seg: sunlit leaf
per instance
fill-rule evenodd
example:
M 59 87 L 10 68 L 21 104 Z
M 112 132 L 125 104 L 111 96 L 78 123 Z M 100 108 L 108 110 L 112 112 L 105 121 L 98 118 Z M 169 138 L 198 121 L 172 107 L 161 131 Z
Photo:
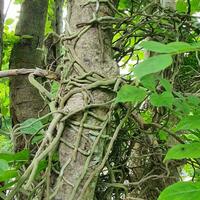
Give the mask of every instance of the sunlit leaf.
M 26 0 L 15 0 L 14 3 L 17 4 L 21 4 Z
M 198 115 L 191 115 L 187 116 L 182 119 L 181 120 L 177 125 L 176 130 L 191 130 L 200 129 L 200 116 Z
M 0 153 L 0 159 L 3 159 L 9 162 L 12 161 L 27 161 L 29 158 L 29 150 L 26 149 L 19 152 L 15 153 Z
M 18 172 L 15 170 L 8 170 L 6 171 L 0 172 L 0 179 L 1 183 L 3 181 L 11 180 L 9 179 L 14 178 L 18 176 Z
M 191 51 L 195 51 L 200 48 L 198 43 L 192 44 L 191 44 L 184 42 L 172 42 L 167 44 L 163 44 L 159 42 L 153 41 L 146 41 L 142 42 L 140 46 L 150 51 L 156 52 L 159 53 L 163 53 L 174 54 L 187 52 Z
M 178 0 L 176 4 L 176 10 L 179 12 L 184 12 L 182 13 L 187 12 L 187 2 L 183 0 Z
M 6 19 L 5 24 L 7 25 L 11 25 L 14 21 L 15 20 L 11 18 L 7 18 L 9 19 Z

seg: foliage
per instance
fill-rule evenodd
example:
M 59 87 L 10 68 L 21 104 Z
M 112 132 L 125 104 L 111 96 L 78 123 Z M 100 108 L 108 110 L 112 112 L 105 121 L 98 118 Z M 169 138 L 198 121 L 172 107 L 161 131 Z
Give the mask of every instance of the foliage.
M 188 108 L 192 111 L 187 115 L 180 115 L 180 112 L 177 117 L 182 118 L 176 125 L 175 123 L 173 129 L 177 131 L 181 130 L 188 131 L 195 131 L 200 129 L 199 125 L 199 121 L 200 117 L 198 112 L 192 110 L 194 105 L 198 107 L 200 102 L 198 98 L 194 96 L 190 96 L 186 98 L 177 93 L 175 98 L 172 91 L 172 85 L 166 80 L 161 78 L 157 78 L 165 91 L 159 94 L 155 91 L 157 86 L 154 81 L 153 84 L 147 81 L 151 81 L 153 76 L 149 76 L 150 79 L 145 79 L 144 86 L 147 86 L 147 90 L 153 91 L 151 95 L 149 95 L 149 101 L 153 106 L 158 107 L 165 107 L 171 110 L 176 110 L 176 106 L 174 103 L 176 97 L 176 101 L 180 100 L 187 101 L 189 100 L 191 108 Z M 184 53 L 188 51 L 197 51 L 200 45 L 193 45 L 181 42 L 171 43 L 164 45 L 158 42 L 150 41 L 146 41 L 141 45 L 148 50 L 157 52 L 158 53 L 167 53 L 165 58 L 165 54 L 160 55 L 151 57 L 136 66 L 134 70 L 134 74 L 138 79 L 146 75 L 154 73 L 159 72 L 167 67 L 172 64 L 172 58 L 169 53 L 174 54 L 180 53 Z M 195 196 L 191 199 L 195 199 L 200 194 L 199 189 L 199 183 L 178 183 L 169 187 L 162 192 L 159 198 L 161 200 L 166 200 L 170 198 L 177 199 L 187 199 L 191 198 L 190 193 L 192 190 L 196 191 L 192 194 Z M 179 144 L 172 147 L 167 153 L 165 157 L 164 161 L 175 159 L 196 159 L 200 158 L 200 143 L 192 141 L 187 144 Z M 125 91 L 123 86 L 118 93 L 117 100 L 118 100 L 120 96 L 120 102 L 127 102 L 131 101 L 135 104 L 135 99 L 138 98 L 138 92 L 134 91 L 131 94 L 130 86 L 126 86 L 127 91 Z M 143 78 L 140 83 L 143 83 Z M 143 92 L 145 89 L 143 87 Z M 197 136 L 197 141 L 199 138 Z M 155 75 L 154 80 L 155 82 Z M 147 84 L 150 83 L 150 85 Z

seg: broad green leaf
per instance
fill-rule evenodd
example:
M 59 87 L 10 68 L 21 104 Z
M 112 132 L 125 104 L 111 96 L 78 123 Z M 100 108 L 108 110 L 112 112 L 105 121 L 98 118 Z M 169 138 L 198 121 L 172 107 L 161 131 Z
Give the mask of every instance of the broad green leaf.
M 155 74 L 151 74 L 147 75 L 143 77 L 142 76 L 141 82 L 144 87 L 152 91 L 155 91 L 157 83 Z
M 116 102 L 131 102 L 135 103 L 143 101 L 146 95 L 146 91 L 144 89 L 129 85 L 124 85 L 119 91 L 116 98 Z
M 167 160 L 177 159 L 194 158 L 200 158 L 200 142 L 194 142 L 196 143 L 186 144 L 179 144 L 174 146 L 170 149 L 169 150 L 166 155 L 164 160 L 166 161 Z
M 176 183 L 168 187 L 162 191 L 158 199 L 159 200 L 199 200 L 200 198 L 200 182 L 195 183 L 191 182 L 178 182 L 180 183 Z
M 160 55 L 152 57 L 149 58 L 145 60 L 139 64 L 134 68 L 134 73 L 137 78 L 140 79 L 146 75 L 162 71 L 163 70 L 172 64 L 173 61 L 171 56 L 167 54 L 163 55 Z
M 170 47 L 169 47 L 166 45 L 162 43 L 154 41 L 144 41 L 139 45 L 142 47 L 146 49 L 147 50 L 159 53 L 169 53 L 173 52 L 174 49 Z
M 5 24 L 7 25 L 11 25 L 14 21 L 15 20 L 11 18 L 7 18 L 9 19 L 6 19 Z
M 176 6 L 177 11 L 180 12 L 186 13 L 188 10 L 188 5 L 186 0 L 178 0 Z M 191 14 L 193 14 L 200 11 L 200 1 L 198 0 L 190 0 L 191 8 Z
M 200 11 L 200 1 L 198 0 L 191 0 L 191 9 L 192 13 L 195 13 Z
M 23 150 L 17 153 L 0 153 L 0 159 L 3 159 L 7 161 L 7 162 L 16 161 L 27 161 L 29 158 L 29 150 Z
M 164 132 L 166 131 L 160 130 L 159 133 L 159 139 L 163 141 L 167 141 L 169 135 L 167 134 L 169 133 Z
M 17 4 L 21 4 L 25 1 L 23 0 L 15 0 L 15 2 L 13 3 Z
M 191 44 L 184 42 L 172 42 L 167 44 L 163 44 L 159 42 L 153 41 L 146 41 L 142 42 L 140 46 L 150 51 L 156 52 L 159 53 L 163 53 L 174 54 L 187 52 L 191 51 L 195 51 L 200 48 L 198 43 Z
M 25 121 L 21 124 L 21 132 L 25 134 L 34 134 L 40 130 L 43 126 L 42 122 L 37 119 L 33 118 L 31 118 Z
M 177 125 L 176 130 L 191 130 L 200 129 L 200 116 L 198 115 L 191 115 L 187 116 L 182 119 L 181 120 Z
M 8 170 L 9 168 L 8 162 L 0 157 L 0 172 L 2 172 Z
M 4 171 L 0 172 L 0 179 L 1 183 L 3 181 L 11 180 L 9 179 L 14 178 L 18 176 L 18 172 L 15 170 L 6 170 L 8 171 Z
M 130 8 L 131 2 L 131 0 L 120 0 L 119 3 L 118 9 L 126 9 Z
M 174 101 L 174 98 L 171 92 L 164 92 L 161 94 L 153 93 L 150 97 L 150 101 L 153 106 L 162 107 L 162 106 L 169 107 L 171 108 Z
M 183 12 L 183 13 L 187 12 L 187 2 L 184 0 L 178 0 L 176 4 L 176 10 L 179 12 Z

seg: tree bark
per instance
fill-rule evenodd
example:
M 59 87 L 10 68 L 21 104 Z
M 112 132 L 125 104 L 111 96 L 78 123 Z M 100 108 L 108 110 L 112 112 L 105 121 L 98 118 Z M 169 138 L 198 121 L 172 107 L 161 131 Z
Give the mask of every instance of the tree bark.
M 64 0 L 54 0 L 55 2 L 55 31 L 59 36 L 63 31 L 63 8 Z
M 3 53 L 3 31 L 4 17 L 4 12 L 3 14 L 4 10 L 4 1 L 2 0 L 0 0 L 0 70 L 1 70 L 3 55 L 2 57 Z
M 96 23 L 84 33 L 80 37 L 78 40 L 67 41 L 64 46 L 68 48 L 77 62 L 73 64 L 69 78 L 74 76 L 76 77 L 81 76 L 89 72 L 94 72 L 103 76 L 107 80 L 118 75 L 117 65 L 112 58 L 112 34 L 111 27 L 105 30 L 103 30 L 100 24 Z M 74 154 L 74 150 L 63 143 L 60 144 L 59 151 L 60 164 L 62 168 L 68 160 L 73 159 L 65 169 L 63 176 L 65 180 L 60 187 L 55 199 L 58 200 L 90 200 L 94 199 L 94 193 L 98 174 L 96 174 L 95 178 L 91 181 L 86 190 L 83 190 L 84 185 L 88 179 L 89 175 L 96 169 L 101 160 L 104 146 L 104 142 L 101 140 L 98 144 L 86 170 L 84 169 L 88 157 L 82 154 L 78 150 L 77 157 L 72 157 Z M 88 3 L 88 0 L 72 0 L 68 2 L 68 15 L 67 20 L 68 28 L 67 32 L 71 34 L 79 32 L 84 27 L 80 27 L 80 24 L 89 22 L 93 17 L 96 7 L 95 3 Z M 65 105 L 68 111 L 72 112 L 83 107 L 88 103 L 90 103 L 85 101 L 86 92 L 82 91 L 71 96 L 68 100 Z M 96 133 L 95 135 L 99 135 L 99 131 L 90 130 L 90 129 L 83 128 L 82 130 L 79 148 L 89 151 L 92 147 L 97 136 L 91 135 L 91 132 Z M 101 103 L 109 101 L 113 96 L 110 92 L 105 89 L 95 89 L 90 91 L 92 104 Z M 69 123 L 66 127 L 63 135 L 62 140 L 76 146 L 77 140 L 79 133 L 80 127 L 77 127 L 78 130 L 71 128 Z M 99 9 L 98 16 L 111 16 L 112 14 L 111 10 L 107 7 L 107 4 L 102 4 Z M 98 126 L 103 125 L 95 117 L 89 116 L 86 119 L 87 124 Z M 104 108 L 92 109 L 92 111 L 96 115 L 102 117 L 102 116 L 106 117 L 108 110 Z M 77 120 L 79 122 L 83 119 L 86 112 L 84 112 L 76 116 L 73 120 Z M 85 72 L 79 72 L 77 63 Z M 62 93 L 65 93 L 67 88 L 63 88 Z M 89 139 L 92 144 L 87 143 Z M 84 171 L 87 173 L 83 177 Z M 88 140 L 83 136 L 87 136 Z
M 48 0 L 25 0 L 22 5 L 18 24 L 17 25 L 15 34 L 20 37 L 20 41 L 13 47 L 10 60 L 10 69 L 19 69 L 23 68 L 28 69 L 37 67 L 42 65 L 43 57 L 42 59 L 43 54 L 41 50 L 42 45 L 44 37 L 45 24 L 48 4 Z M 30 118 L 37 118 L 38 114 L 42 110 L 44 106 L 44 102 L 36 88 L 33 87 L 25 76 L 12 77 L 10 83 L 11 107 L 11 113 L 13 125 L 20 123 Z M 19 136 L 15 142 L 15 151 L 21 150 L 24 146 L 24 139 Z

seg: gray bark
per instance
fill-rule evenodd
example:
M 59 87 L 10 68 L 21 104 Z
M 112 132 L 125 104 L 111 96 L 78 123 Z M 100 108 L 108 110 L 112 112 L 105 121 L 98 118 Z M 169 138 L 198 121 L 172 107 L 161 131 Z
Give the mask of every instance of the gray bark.
M 176 1 L 174 0 L 160 0 L 160 3 L 163 8 L 169 8 L 175 10 L 176 8 Z
M 10 69 L 30 68 L 34 68 L 42 65 L 42 51 L 38 49 L 42 47 L 44 36 L 44 32 L 47 10 L 48 4 L 48 0 L 25 0 L 22 5 L 18 24 L 17 25 L 15 34 L 20 37 L 20 41 L 13 47 L 10 60 Z M 44 107 L 44 103 L 37 89 L 33 87 L 25 76 L 19 76 L 11 78 L 10 84 L 11 106 L 11 113 L 13 125 L 20 123 L 30 118 L 37 118 L 39 111 Z M 15 140 L 15 150 L 21 150 L 24 146 L 24 140 L 19 136 L 16 142 Z
M 56 21 L 55 19 L 56 24 L 55 25 L 56 29 L 55 29 L 57 34 L 60 35 L 63 31 L 63 8 L 64 0 L 54 0 L 55 2 L 55 15 Z
M 112 58 L 112 34 L 111 29 L 103 30 L 102 31 L 101 26 L 93 25 L 87 32 L 82 35 L 75 46 L 74 53 L 83 65 L 87 67 L 86 72 L 96 72 L 102 75 L 107 79 L 114 77 L 119 73 L 115 63 Z M 101 161 L 104 144 L 102 140 L 97 146 L 94 154 L 91 160 L 84 179 L 80 179 L 81 175 L 83 172 L 87 157 L 78 152 L 77 159 L 69 163 L 64 172 L 64 179 L 71 183 L 71 185 L 65 182 L 63 182 L 55 199 L 58 200 L 76 200 L 80 198 L 80 194 L 87 179 Z M 93 14 L 96 7 L 95 3 L 82 6 L 89 2 L 86 0 L 72 0 L 68 2 L 68 15 L 67 22 L 69 26 L 68 32 L 74 33 L 81 30 L 77 26 L 78 24 L 88 22 L 93 18 Z M 85 104 L 83 93 L 77 93 L 70 98 L 66 103 L 68 111 L 73 111 L 83 107 Z M 110 100 L 113 96 L 107 90 L 96 89 L 91 92 L 93 103 L 102 103 Z M 62 143 L 61 142 L 59 149 L 59 153 L 61 168 L 70 159 L 73 154 L 74 150 Z M 67 125 L 63 135 L 63 140 L 75 145 L 78 133 L 78 132 L 71 128 Z M 94 199 L 94 192 L 96 185 L 97 176 L 96 176 L 82 196 L 81 200 L 90 200 Z M 112 15 L 111 11 L 106 4 L 100 5 L 99 16 Z M 90 136 L 91 131 L 99 135 L 98 131 L 91 130 L 83 128 L 82 134 L 88 137 L 90 141 L 94 142 L 95 136 Z M 92 145 L 89 144 L 87 140 L 82 137 L 81 139 L 80 148 L 86 151 L 90 150 Z M 108 109 L 93 109 L 94 113 L 99 116 L 106 116 Z M 94 125 L 102 125 L 98 120 L 92 117 L 87 117 L 87 124 Z M 66 48 L 73 48 L 74 41 L 65 43 Z M 78 75 L 76 71 L 76 64 L 74 64 L 72 70 L 71 75 L 75 76 Z M 83 115 L 83 113 L 81 113 L 73 119 L 80 122 Z M 72 185 L 76 186 L 77 181 L 81 181 L 76 190 Z M 103 38 L 99 38 L 101 34 Z M 102 40 L 104 44 L 100 44 Z M 102 47 L 104 52 L 102 53 Z

